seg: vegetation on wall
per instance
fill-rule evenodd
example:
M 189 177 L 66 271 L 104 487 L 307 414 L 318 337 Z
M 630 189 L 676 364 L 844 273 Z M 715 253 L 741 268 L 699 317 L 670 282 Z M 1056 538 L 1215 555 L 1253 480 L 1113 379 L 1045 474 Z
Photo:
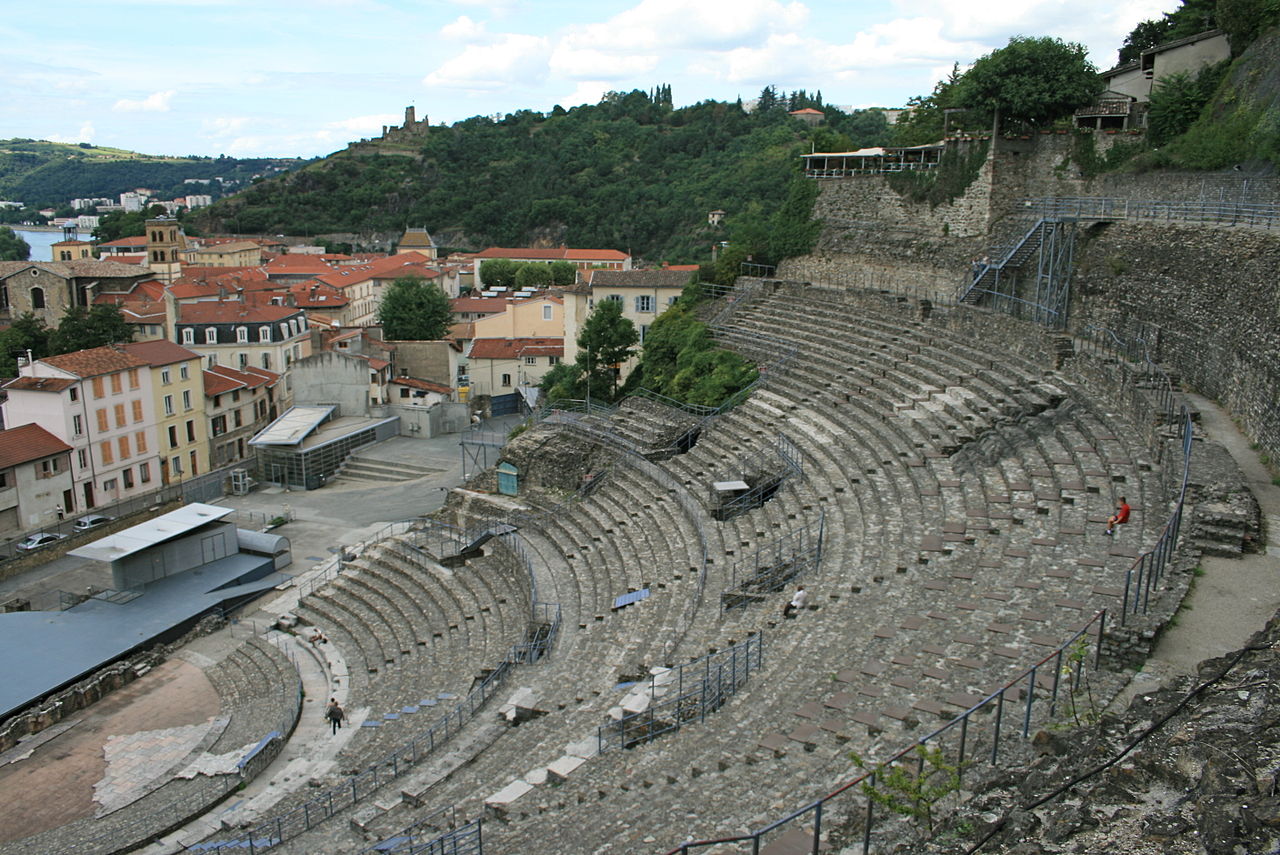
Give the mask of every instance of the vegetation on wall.
M 963 148 L 952 145 L 945 150 L 936 169 L 893 173 L 886 176 L 888 185 L 896 192 L 914 202 L 928 203 L 933 207 L 951 202 L 964 194 L 969 186 L 978 178 L 987 156 L 989 141 L 974 141 Z

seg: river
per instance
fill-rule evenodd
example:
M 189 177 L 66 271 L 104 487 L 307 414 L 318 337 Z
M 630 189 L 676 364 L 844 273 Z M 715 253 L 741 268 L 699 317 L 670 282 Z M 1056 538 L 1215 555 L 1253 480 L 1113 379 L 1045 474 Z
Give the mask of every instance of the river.
M 30 247 L 29 259 L 33 261 L 52 261 L 52 244 L 64 239 L 62 229 L 34 230 L 15 226 L 11 226 L 15 233 L 27 243 Z M 78 239 L 89 240 L 91 232 L 87 231 L 78 232 Z

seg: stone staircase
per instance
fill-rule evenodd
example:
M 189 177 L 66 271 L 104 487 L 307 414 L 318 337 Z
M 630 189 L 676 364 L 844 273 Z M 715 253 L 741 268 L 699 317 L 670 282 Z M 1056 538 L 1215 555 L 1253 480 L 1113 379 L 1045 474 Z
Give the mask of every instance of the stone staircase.
M 348 456 L 333 476 L 333 480 L 341 479 L 345 481 L 366 483 L 371 482 L 406 481 L 437 473 L 440 470 L 419 464 L 385 461 L 357 454 L 353 454 Z

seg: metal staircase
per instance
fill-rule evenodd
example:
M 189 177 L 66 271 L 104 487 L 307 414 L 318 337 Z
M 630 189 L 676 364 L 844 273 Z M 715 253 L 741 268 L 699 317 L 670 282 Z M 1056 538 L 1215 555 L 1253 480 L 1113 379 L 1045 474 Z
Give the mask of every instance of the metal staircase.
M 994 248 L 985 260 L 975 266 L 970 280 L 957 296 L 957 302 L 986 305 L 1056 328 L 1065 327 L 1069 300 L 1069 288 L 1074 249 L 1076 219 L 1072 217 L 1046 216 L 1020 223 L 1014 239 L 1002 246 Z

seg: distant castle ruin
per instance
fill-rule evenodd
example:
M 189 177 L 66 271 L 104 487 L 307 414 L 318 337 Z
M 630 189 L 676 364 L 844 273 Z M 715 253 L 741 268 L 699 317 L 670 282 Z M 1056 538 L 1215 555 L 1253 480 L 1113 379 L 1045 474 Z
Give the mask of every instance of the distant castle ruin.
M 405 110 L 405 117 L 403 126 L 382 126 L 381 140 L 393 142 L 412 142 L 424 138 L 428 132 L 429 126 L 428 116 L 424 116 L 419 122 L 416 118 L 414 106 L 407 106 Z

